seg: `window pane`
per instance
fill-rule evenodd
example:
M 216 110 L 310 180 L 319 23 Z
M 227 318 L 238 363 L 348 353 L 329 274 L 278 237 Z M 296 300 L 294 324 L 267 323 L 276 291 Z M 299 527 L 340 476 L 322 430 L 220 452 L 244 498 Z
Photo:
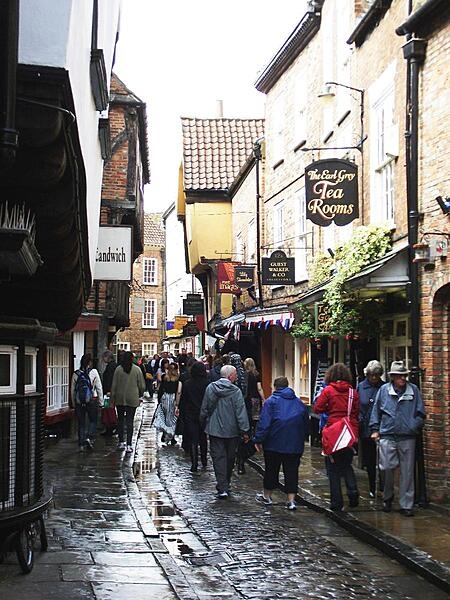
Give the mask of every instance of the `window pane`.
M 28 354 L 25 355 L 24 376 L 24 381 L 25 385 L 31 385 L 34 383 L 33 378 L 33 367 L 34 361 L 33 359 L 34 357 Z
M 10 375 L 10 371 L 11 359 L 10 355 L 4 354 L 0 354 L 0 386 L 10 386 L 11 384 Z

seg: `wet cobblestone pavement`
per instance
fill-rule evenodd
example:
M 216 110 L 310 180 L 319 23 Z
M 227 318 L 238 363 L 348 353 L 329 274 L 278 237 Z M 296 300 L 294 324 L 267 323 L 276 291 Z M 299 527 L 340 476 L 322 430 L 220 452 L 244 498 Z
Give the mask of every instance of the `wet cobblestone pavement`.
M 275 505 L 269 508 L 255 502 L 254 496 L 261 488 L 261 474 L 248 466 L 246 475 L 234 477 L 234 491 L 228 500 L 218 500 L 215 495 L 215 481 L 211 463 L 205 472 L 191 474 L 189 461 L 180 447 L 158 447 L 155 430 L 149 426 L 157 402 L 149 400 L 137 412 L 135 437 L 137 444 L 135 457 L 116 451 L 117 439 L 98 436 L 94 452 L 78 453 L 75 438 L 47 442 L 45 465 L 47 488 L 53 495 L 52 505 L 45 519 L 49 542 L 48 552 L 36 552 L 34 570 L 28 575 L 22 575 L 14 555 L 9 554 L 0 568 L 0 598 L 7 600 L 177 600 L 235 599 L 346 600 L 382 597 L 388 600 L 407 599 L 441 600 L 450 596 L 373 548 L 359 541 L 326 515 L 302 505 L 295 513 L 284 509 L 284 495 L 275 494 Z M 309 492 L 320 496 L 323 492 L 320 470 L 309 457 L 303 468 Z M 447 539 L 444 523 L 441 538 L 444 550 Z M 425 510 L 422 516 L 423 529 L 427 523 Z
M 215 482 L 211 464 L 206 471 L 193 474 L 189 471 L 190 463 L 180 447 L 159 447 L 159 466 L 164 502 L 177 508 L 174 517 L 163 523 L 155 521 L 156 528 L 160 531 L 167 546 L 180 555 L 177 560 L 188 583 L 193 576 L 193 585 L 200 597 L 208 597 L 207 590 L 199 590 L 196 575 L 199 569 L 210 574 L 207 584 L 216 587 L 214 595 L 222 598 L 293 599 L 357 599 L 381 597 L 391 600 L 424 598 L 432 600 L 448 598 L 448 594 L 425 581 L 372 547 L 358 541 L 330 519 L 305 507 L 299 507 L 296 512 L 288 512 L 284 507 L 284 494 L 275 494 L 275 505 L 268 508 L 255 502 L 254 496 L 261 488 L 261 476 L 248 467 L 246 474 L 234 478 L 231 498 L 222 501 L 215 497 Z M 148 425 L 152 408 L 147 405 L 139 452 L 145 456 L 156 443 L 154 430 L 148 430 Z M 151 472 L 141 465 L 137 483 L 144 497 L 146 496 L 146 481 Z M 209 568 L 197 566 L 203 562 L 210 562 Z

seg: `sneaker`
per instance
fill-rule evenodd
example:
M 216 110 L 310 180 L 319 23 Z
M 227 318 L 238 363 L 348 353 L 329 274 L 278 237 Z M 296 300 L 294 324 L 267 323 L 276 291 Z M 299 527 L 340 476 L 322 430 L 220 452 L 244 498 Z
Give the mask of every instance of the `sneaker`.
M 392 499 L 388 499 L 390 500 L 384 500 L 383 502 L 382 511 L 388 513 L 392 511 Z
M 126 448 L 126 453 L 132 453 L 133 451 L 133 447 L 131 445 L 127 445 Z
M 126 448 L 126 446 L 125 442 L 119 442 L 117 448 L 117 450 L 122 450 Z
M 221 499 L 225 499 L 229 497 L 229 493 L 227 491 L 223 491 L 218 493 L 218 497 Z
M 297 509 L 297 505 L 295 501 L 288 501 L 286 504 L 286 508 L 289 510 L 295 510 Z
M 93 441 L 91 441 L 88 437 L 86 440 L 86 445 L 87 449 L 93 450 L 92 449 L 94 448 L 94 444 Z
M 403 508 L 399 510 L 400 514 L 406 517 L 413 517 L 414 515 L 413 511 L 410 509 L 405 509 Z
M 258 502 L 268 506 L 273 504 L 272 500 L 269 498 L 265 497 L 263 493 L 258 493 L 257 495 L 256 493 L 255 500 Z

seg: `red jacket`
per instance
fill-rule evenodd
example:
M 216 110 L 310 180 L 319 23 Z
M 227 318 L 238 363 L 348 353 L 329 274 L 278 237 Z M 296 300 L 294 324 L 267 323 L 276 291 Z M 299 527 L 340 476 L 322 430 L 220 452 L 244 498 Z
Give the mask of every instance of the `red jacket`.
M 316 401 L 314 407 L 314 412 L 319 413 L 328 413 L 328 417 L 327 424 L 332 424 L 342 417 L 347 416 L 349 396 L 349 391 L 351 388 L 351 384 L 345 381 L 337 381 L 329 384 L 323 389 Z M 356 390 L 353 389 L 353 399 L 350 418 L 355 435 L 358 435 L 359 423 L 359 396 Z

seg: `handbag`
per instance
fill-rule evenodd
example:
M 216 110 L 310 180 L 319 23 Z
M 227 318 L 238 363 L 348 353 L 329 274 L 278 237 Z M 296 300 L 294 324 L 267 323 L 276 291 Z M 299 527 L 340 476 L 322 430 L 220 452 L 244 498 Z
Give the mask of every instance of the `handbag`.
M 353 400 L 353 388 L 350 388 L 348 402 L 347 416 L 341 418 L 331 425 L 327 425 L 322 431 L 322 444 L 323 454 L 327 456 L 344 449 L 352 446 L 356 443 L 357 439 L 350 421 L 350 417 Z

